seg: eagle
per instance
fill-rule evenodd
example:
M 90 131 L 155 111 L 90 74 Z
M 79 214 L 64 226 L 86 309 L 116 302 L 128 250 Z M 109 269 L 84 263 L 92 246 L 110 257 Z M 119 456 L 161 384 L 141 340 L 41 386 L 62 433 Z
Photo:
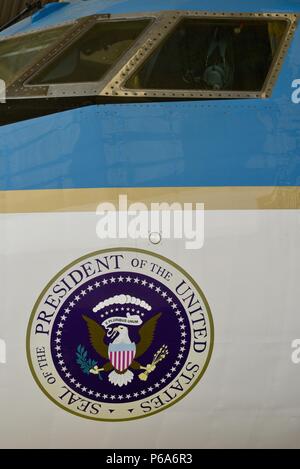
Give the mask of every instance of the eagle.
M 84 315 L 83 318 L 86 323 L 89 335 L 90 342 L 95 351 L 107 362 L 101 368 L 96 367 L 89 371 L 93 374 L 98 374 L 102 371 L 109 372 L 108 379 L 114 385 L 121 387 L 133 381 L 134 375 L 130 369 L 137 370 L 141 369 L 151 371 L 151 365 L 143 366 L 136 360 L 144 355 L 151 345 L 153 341 L 158 321 L 162 313 L 158 313 L 142 325 L 139 330 L 140 341 L 136 344 L 130 340 L 127 326 L 120 325 L 114 328 L 111 338 L 115 338 L 108 346 L 104 341 L 107 330 L 94 320 Z

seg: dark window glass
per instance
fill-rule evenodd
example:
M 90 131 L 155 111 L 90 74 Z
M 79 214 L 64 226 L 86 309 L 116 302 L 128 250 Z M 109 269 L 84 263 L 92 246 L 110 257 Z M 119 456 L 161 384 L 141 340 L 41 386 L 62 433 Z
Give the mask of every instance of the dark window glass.
M 74 43 L 55 60 L 47 66 L 30 81 L 31 84 L 67 84 L 99 81 L 118 60 L 133 44 L 149 23 L 149 20 L 136 20 L 132 21 L 118 21 L 100 22 L 95 25 L 83 36 Z
M 65 33 L 67 29 L 66 27 L 62 27 L 30 34 L 19 37 L 7 39 L 0 41 L 0 79 L 1 79 L 8 83 L 14 80 L 23 69 L 29 66 L 50 46 L 60 39 L 61 36 Z
M 147 61 L 128 81 L 126 87 L 130 89 L 180 90 L 249 91 L 261 91 L 276 53 L 287 28 L 287 22 L 274 20 L 252 20 L 184 19 L 176 29 L 152 55 Z

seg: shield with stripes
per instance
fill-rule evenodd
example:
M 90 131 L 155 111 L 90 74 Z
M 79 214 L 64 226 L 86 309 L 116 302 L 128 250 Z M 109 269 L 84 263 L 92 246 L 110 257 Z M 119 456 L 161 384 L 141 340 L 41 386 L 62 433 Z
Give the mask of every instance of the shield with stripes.
M 134 359 L 136 352 L 136 346 L 133 342 L 129 344 L 110 344 L 108 349 L 109 353 L 109 359 L 113 366 L 117 371 L 122 372 L 126 370 L 130 366 Z

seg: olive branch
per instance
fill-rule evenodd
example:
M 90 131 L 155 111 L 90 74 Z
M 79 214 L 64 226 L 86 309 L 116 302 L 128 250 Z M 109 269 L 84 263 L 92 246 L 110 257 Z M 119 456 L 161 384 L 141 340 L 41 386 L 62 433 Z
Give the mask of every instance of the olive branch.
M 97 368 L 97 361 L 90 358 L 88 358 L 88 353 L 84 347 L 85 346 L 79 345 L 78 345 L 76 353 L 76 362 L 80 367 L 84 374 L 90 375 L 91 371 L 92 370 Z M 99 373 L 97 373 L 99 377 L 100 381 L 102 378 Z

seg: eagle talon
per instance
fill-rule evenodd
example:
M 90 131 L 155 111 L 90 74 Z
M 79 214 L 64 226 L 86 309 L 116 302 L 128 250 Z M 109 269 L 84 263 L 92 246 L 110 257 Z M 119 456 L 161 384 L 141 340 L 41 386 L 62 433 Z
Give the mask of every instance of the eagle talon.
M 139 378 L 143 381 L 147 381 L 149 374 L 155 370 L 156 369 L 156 365 L 154 364 L 149 364 L 145 367 L 143 366 L 140 366 L 141 369 L 145 371 L 139 375 Z
M 156 369 L 156 365 L 152 364 L 148 364 L 147 366 L 142 366 L 141 364 L 140 369 L 147 371 L 147 373 L 150 373 Z
M 104 368 L 100 368 L 96 365 L 97 366 L 93 366 L 95 367 L 89 370 L 90 373 L 95 375 L 99 375 L 100 372 L 104 371 Z

